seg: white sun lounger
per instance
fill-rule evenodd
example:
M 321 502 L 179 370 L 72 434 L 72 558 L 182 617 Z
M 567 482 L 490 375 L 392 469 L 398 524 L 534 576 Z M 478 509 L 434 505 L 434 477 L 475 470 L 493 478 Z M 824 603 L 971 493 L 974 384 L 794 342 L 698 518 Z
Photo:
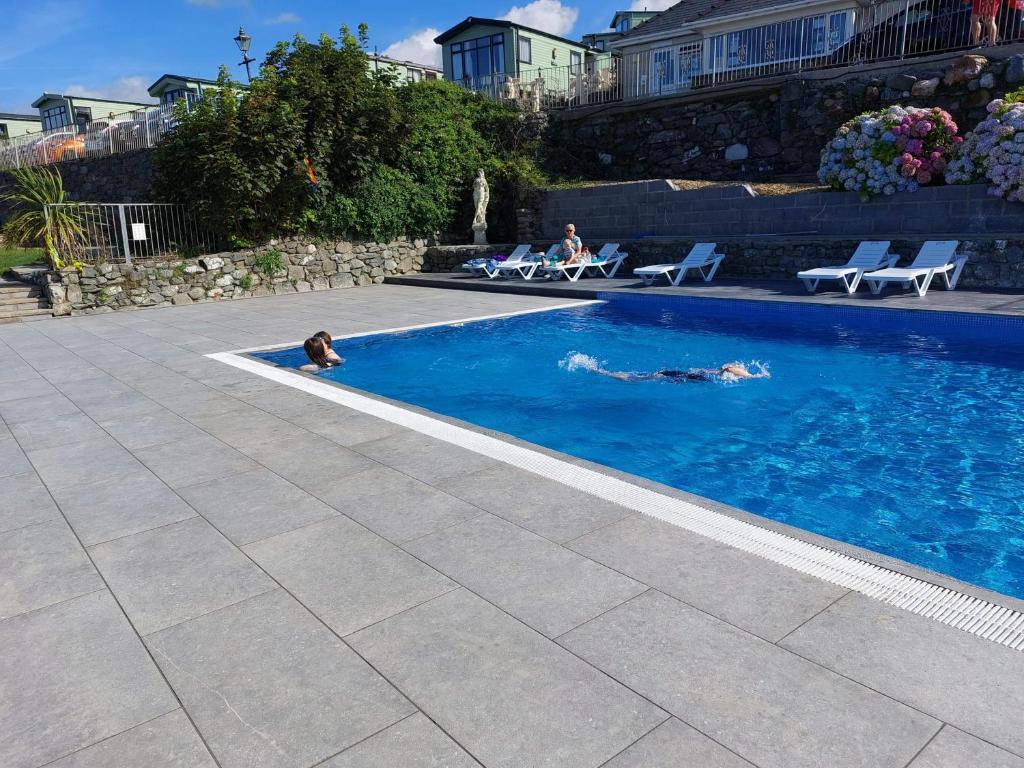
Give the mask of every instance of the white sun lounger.
M 943 278 L 946 290 L 953 290 L 956 286 L 968 256 L 955 253 L 960 241 L 927 241 L 922 247 L 911 265 L 906 268 L 891 267 L 877 271 L 866 273 L 863 278 L 873 293 L 878 295 L 886 283 L 897 282 L 907 287 L 912 286 L 919 297 L 925 296 L 933 279 L 938 275 Z
M 490 258 L 477 258 L 463 263 L 461 269 L 475 275 L 482 276 L 487 274 L 486 267 L 492 263 L 499 264 L 502 262 L 495 262 Z M 517 262 L 530 253 L 530 244 L 519 244 L 512 252 L 506 261 L 510 261 Z
M 530 253 L 516 261 L 508 260 L 504 262 L 493 262 L 484 269 L 489 278 L 493 279 L 497 277 L 508 278 L 518 277 L 525 280 L 533 279 L 537 271 L 541 266 L 542 255 Z M 549 258 L 559 249 L 559 244 L 553 244 L 543 258 Z
M 796 277 L 802 280 L 809 293 L 815 293 L 821 280 L 832 280 L 839 281 L 848 295 L 855 293 L 866 271 L 875 270 L 886 266 L 893 267 L 899 259 L 898 255 L 889 252 L 890 241 L 863 241 L 858 247 L 848 262 L 844 265 L 822 267 L 799 272 Z
M 651 285 L 660 276 L 664 276 L 673 287 L 681 284 L 690 269 L 697 269 L 705 282 L 711 282 L 726 254 L 715 253 L 716 243 L 696 243 L 683 261 L 673 264 L 660 264 L 634 269 L 634 274 L 642 278 L 645 285 Z M 671 274 L 675 272 L 679 273 L 673 278 Z
M 543 268 L 545 272 L 552 280 L 559 280 L 564 276 L 571 282 L 575 282 L 581 277 L 587 275 L 595 276 L 599 274 L 606 278 L 613 278 L 624 261 L 628 257 L 628 253 L 618 251 L 619 243 L 606 243 L 590 261 L 571 264 L 557 264 Z

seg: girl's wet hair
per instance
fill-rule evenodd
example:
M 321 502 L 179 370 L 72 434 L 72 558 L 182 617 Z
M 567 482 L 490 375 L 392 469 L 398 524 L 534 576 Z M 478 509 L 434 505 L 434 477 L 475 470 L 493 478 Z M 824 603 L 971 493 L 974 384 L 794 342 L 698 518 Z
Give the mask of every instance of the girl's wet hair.
M 314 334 L 314 338 L 318 338 L 322 339 L 328 349 L 330 349 L 332 345 L 332 338 L 330 334 L 326 331 L 319 331 Z
M 323 368 L 329 367 L 330 363 L 326 356 L 327 350 L 327 346 L 322 338 L 318 336 L 314 336 L 307 339 L 304 343 L 303 347 L 306 354 L 310 361 L 316 365 Z

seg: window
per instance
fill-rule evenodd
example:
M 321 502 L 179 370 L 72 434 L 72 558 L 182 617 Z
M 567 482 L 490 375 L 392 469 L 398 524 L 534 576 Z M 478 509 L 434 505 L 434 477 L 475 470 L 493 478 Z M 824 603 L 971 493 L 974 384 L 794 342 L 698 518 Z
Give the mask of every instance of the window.
M 425 71 L 425 79 L 429 81 L 430 80 L 437 80 L 438 76 L 436 72 L 430 71 Z
M 452 44 L 451 49 L 453 80 L 471 83 L 474 79 L 505 72 L 504 51 L 504 34 L 498 34 Z
M 173 104 L 180 100 L 184 99 L 190 107 L 197 99 L 197 95 L 194 89 L 186 88 L 178 88 L 165 91 L 162 97 L 163 104 Z
M 630 27 L 630 21 L 628 17 L 627 17 L 620 20 L 616 28 L 618 32 L 623 33 L 629 31 Z
M 579 74 L 581 70 L 582 60 L 582 54 L 578 52 L 570 52 L 570 74 Z
M 518 39 L 518 60 L 523 63 L 532 64 L 532 40 L 527 37 L 520 36 Z
M 661 48 L 652 51 L 651 61 L 652 71 L 651 73 L 653 82 L 658 92 L 674 85 L 676 72 L 674 58 L 674 50 L 671 48 Z
M 7 140 L 9 137 L 8 126 L 5 124 L 0 124 L 0 140 Z
M 42 114 L 43 120 L 43 128 L 47 131 L 57 129 L 68 125 L 70 120 L 64 104 L 44 110 Z
M 604 51 L 606 50 L 606 41 L 602 39 L 594 41 L 593 47 L 599 50 Z
M 408 68 L 406 72 L 406 81 L 409 83 L 413 83 L 421 81 L 423 79 L 423 75 L 422 71 L 415 69 Z

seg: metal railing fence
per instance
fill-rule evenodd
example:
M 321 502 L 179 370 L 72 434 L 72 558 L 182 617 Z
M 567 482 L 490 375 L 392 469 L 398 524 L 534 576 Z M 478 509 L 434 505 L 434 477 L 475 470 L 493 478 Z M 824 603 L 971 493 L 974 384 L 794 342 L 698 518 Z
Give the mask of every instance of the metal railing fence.
M 702 38 L 680 39 L 650 49 L 590 63 L 583 68 L 568 66 L 544 69 L 521 80 L 500 74 L 463 80 L 463 86 L 495 97 L 518 101 L 529 109 L 575 108 L 608 102 L 644 99 L 718 88 L 735 83 L 829 68 L 900 60 L 907 58 L 965 50 L 980 45 L 998 45 L 1024 42 L 1024 9 L 1017 10 L 1018 0 L 1000 3 L 996 17 L 972 16 L 972 7 L 959 0 L 862 0 L 842 9 L 759 25 L 755 22 L 745 29 Z
M 37 166 L 76 159 L 102 157 L 156 146 L 162 137 L 177 125 L 175 105 L 169 104 L 119 114 L 89 122 L 83 126 L 71 125 L 37 133 L 28 134 L 0 141 L 0 170 Z
M 185 206 L 178 204 L 135 203 L 115 204 L 89 203 L 65 203 L 46 206 L 47 221 L 51 220 L 52 211 L 59 207 L 71 213 L 81 226 L 82 234 L 75 246 L 76 252 L 61 254 L 64 259 L 76 259 L 89 263 L 131 263 L 136 260 L 146 260 L 164 257 L 192 257 L 210 252 L 216 247 L 216 241 L 199 223 Z

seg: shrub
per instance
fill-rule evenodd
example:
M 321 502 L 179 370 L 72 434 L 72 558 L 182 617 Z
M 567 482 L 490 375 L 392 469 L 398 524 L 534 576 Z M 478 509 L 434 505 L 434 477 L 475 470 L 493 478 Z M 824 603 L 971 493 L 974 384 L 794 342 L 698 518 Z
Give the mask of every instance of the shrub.
M 989 116 L 978 125 L 966 138 L 957 156 L 950 164 L 946 179 L 952 183 L 975 183 L 986 181 L 990 182 L 989 193 L 1013 201 L 1024 202 L 1024 103 L 995 100 L 988 105 Z
M 258 242 L 276 235 L 299 233 L 325 239 L 352 237 L 379 240 L 401 235 L 428 236 L 440 230 L 470 232 L 472 180 L 477 168 L 486 168 L 491 177 L 492 237 L 514 236 L 514 212 L 523 189 L 540 176 L 533 161 L 536 150 L 519 109 L 441 81 L 397 85 L 393 73 L 371 71 L 365 49 L 369 40 L 364 26 L 354 35 L 343 27 L 338 41 L 323 35 L 315 45 L 298 36 L 291 44 L 280 43 L 270 52 L 248 91 L 240 90 L 222 69 L 217 91 L 203 99 L 191 112 L 179 111 L 179 124 L 156 150 L 157 189 L 164 199 L 190 204 L 206 226 L 229 241 Z M 316 185 L 307 177 L 306 160 L 316 176 Z
M 82 253 L 84 234 L 84 216 L 80 207 L 68 202 L 60 173 L 56 168 L 38 167 L 27 167 L 8 171 L 14 185 L 0 195 L 0 201 L 13 203 L 13 214 L 3 229 L 4 239 L 13 245 L 26 247 L 41 246 L 52 269 L 60 269 L 69 264 L 76 264 Z M 48 217 L 46 211 L 48 205 L 58 205 L 50 210 Z
M 913 192 L 920 186 L 941 180 L 955 149 L 964 140 L 958 135 L 958 127 L 949 114 L 938 108 L 928 109 L 894 106 L 884 111 L 863 114 L 841 126 L 836 135 L 822 151 L 818 178 L 835 189 L 856 191 L 865 199 L 878 194 L 890 195 L 905 191 Z

